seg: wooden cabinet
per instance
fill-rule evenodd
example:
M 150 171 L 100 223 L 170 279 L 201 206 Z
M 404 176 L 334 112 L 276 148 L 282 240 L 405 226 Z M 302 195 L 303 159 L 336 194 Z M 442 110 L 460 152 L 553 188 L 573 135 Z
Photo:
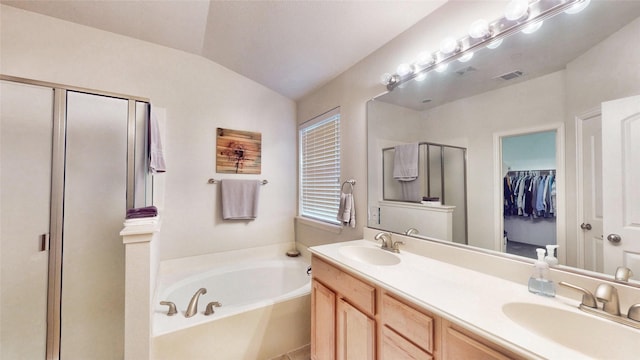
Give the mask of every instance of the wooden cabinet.
M 419 310 L 392 296 L 388 292 L 383 292 L 382 297 L 380 315 L 381 323 L 382 327 L 381 332 L 381 353 L 383 359 L 397 359 L 400 354 L 403 359 L 432 359 L 436 348 L 437 331 L 439 322 L 438 318 L 423 311 Z
M 442 325 L 443 336 L 442 337 L 443 359 L 489 360 L 524 359 L 524 357 L 519 356 L 487 340 L 476 334 L 457 326 L 449 321 L 443 320 Z
M 375 287 L 315 257 L 312 260 L 313 277 L 312 294 L 312 328 L 311 357 L 315 360 L 336 359 L 341 360 L 376 359 L 376 326 L 375 317 L 376 291 Z
M 364 359 L 375 359 L 375 321 L 354 307 L 343 299 L 338 299 L 337 310 L 336 349 L 336 359 L 341 360 Z
M 436 359 L 463 359 L 467 360 L 484 359 L 519 359 L 523 358 L 471 332 L 402 299 L 393 293 L 378 288 L 338 267 L 330 264 L 314 256 L 312 260 L 313 277 L 312 288 L 312 309 L 311 358 L 315 360 L 341 360 L 380 359 L 384 360 L 413 359 L 427 360 Z
M 311 300 L 312 311 L 311 312 L 312 319 L 311 340 L 311 351 L 314 359 L 322 360 L 327 359 L 333 359 L 335 352 L 335 324 L 336 302 L 336 297 L 334 292 L 317 281 L 313 281 L 312 285 Z
M 383 326 L 381 332 L 381 359 L 405 359 L 428 360 L 433 359 L 433 356 L 421 348 L 417 346 L 386 326 Z

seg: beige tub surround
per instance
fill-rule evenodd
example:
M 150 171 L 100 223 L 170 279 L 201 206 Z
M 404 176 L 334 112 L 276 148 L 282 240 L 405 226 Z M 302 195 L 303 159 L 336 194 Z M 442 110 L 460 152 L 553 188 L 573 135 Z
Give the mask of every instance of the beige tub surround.
M 397 257 L 401 261 L 382 261 L 376 256 L 359 256 L 380 248 L 379 244 L 369 240 L 358 240 L 313 247 L 309 249 L 314 256 L 363 280 L 379 290 L 381 296 L 388 294 L 415 306 L 444 326 L 434 326 L 436 342 L 442 340 L 442 345 L 435 344 L 435 358 L 453 356 L 451 337 L 447 338 L 451 326 L 461 328 L 479 336 L 481 340 L 525 358 L 585 359 L 592 358 L 632 358 L 634 349 L 640 340 L 640 331 L 587 314 L 579 310 L 580 298 L 578 294 L 562 288 L 558 289 L 559 295 L 554 298 L 538 296 L 529 292 L 526 286 L 533 264 L 487 254 L 475 255 L 470 259 L 465 248 L 418 240 L 394 234 L 392 240 L 405 242 L 398 254 L 383 252 Z M 556 282 L 563 281 L 577 284 L 593 291 L 601 281 L 552 268 L 551 279 Z M 620 293 L 621 307 L 624 313 L 631 303 L 640 301 L 638 290 L 614 282 Z M 592 340 L 599 335 L 609 338 L 610 346 L 596 346 Z M 380 330 L 389 332 L 381 315 L 369 315 L 371 319 L 378 322 Z M 343 251 L 345 247 L 371 249 L 366 251 Z M 377 232 L 366 228 L 365 237 L 372 238 Z M 388 350 L 383 342 L 377 350 L 383 353 Z M 383 263 L 392 265 L 374 265 Z

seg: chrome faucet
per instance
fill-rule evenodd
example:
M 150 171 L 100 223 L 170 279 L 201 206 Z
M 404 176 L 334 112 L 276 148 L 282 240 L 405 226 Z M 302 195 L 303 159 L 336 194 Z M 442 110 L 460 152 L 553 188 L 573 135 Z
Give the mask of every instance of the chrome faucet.
M 616 270 L 614 277 L 616 281 L 627 282 L 628 282 L 629 278 L 633 276 L 633 272 L 630 269 L 623 266 L 619 266 Z
M 603 311 L 609 314 L 617 316 L 621 316 L 620 310 L 618 293 L 616 288 L 609 284 L 604 283 L 599 285 L 596 289 L 595 295 L 598 300 L 603 303 Z
M 408 236 L 419 234 L 419 231 L 415 228 L 408 228 L 410 229 L 406 230 L 405 235 L 409 235 Z
M 185 313 L 185 317 L 189 318 L 190 317 L 194 316 L 197 312 L 198 300 L 200 296 L 207 293 L 207 290 L 204 288 L 200 288 L 200 289 L 196 291 L 189 303 L 189 304 Z
M 619 298 L 618 293 L 616 288 L 609 284 L 605 283 L 598 285 L 595 292 L 595 296 L 589 291 L 580 287 L 562 281 L 558 284 L 579 291 L 583 294 L 582 301 L 578 308 L 586 312 L 612 321 L 638 329 L 640 329 L 640 304 L 632 305 L 629 309 L 627 316 L 620 314 Z M 602 309 L 598 309 L 597 300 L 603 303 Z
M 382 242 L 381 247 L 382 249 L 386 250 L 390 249 L 390 245 L 392 241 L 391 236 L 391 234 L 387 232 L 379 232 L 379 233 L 375 235 L 374 239 L 377 241 L 381 241 Z
M 376 234 L 374 238 L 376 241 L 380 241 L 382 242 L 381 247 L 381 249 L 397 253 L 399 253 L 399 245 L 404 245 L 404 241 L 393 241 L 390 233 L 386 232 L 381 232 L 377 234 Z
M 597 309 L 597 303 L 596 299 L 593 294 L 589 291 L 585 289 L 575 285 L 561 281 L 558 285 L 564 286 L 571 289 L 576 290 L 582 293 L 582 300 L 579 308 L 587 307 Z

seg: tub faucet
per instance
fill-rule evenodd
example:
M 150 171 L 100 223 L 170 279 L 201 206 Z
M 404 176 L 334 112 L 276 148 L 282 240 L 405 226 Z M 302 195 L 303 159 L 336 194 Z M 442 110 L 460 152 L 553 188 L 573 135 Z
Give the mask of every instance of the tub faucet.
M 604 283 L 597 286 L 595 293 L 595 296 L 599 301 L 603 303 L 603 311 L 612 315 L 620 316 L 620 312 L 619 299 L 618 294 L 616 288 L 609 284 Z
M 206 294 L 207 290 L 204 288 L 200 288 L 193 296 L 189 303 L 189 304 L 185 313 L 185 317 L 189 318 L 190 317 L 194 316 L 197 312 L 198 298 L 199 300 L 200 295 Z

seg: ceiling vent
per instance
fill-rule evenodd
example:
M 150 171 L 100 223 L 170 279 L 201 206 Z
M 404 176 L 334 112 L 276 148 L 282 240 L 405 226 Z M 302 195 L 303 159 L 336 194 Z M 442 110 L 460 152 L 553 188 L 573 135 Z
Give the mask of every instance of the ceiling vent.
M 520 77 L 523 76 L 523 72 L 521 71 L 516 70 L 511 72 L 500 75 L 494 78 L 495 79 L 501 79 L 506 81 L 515 79 Z

